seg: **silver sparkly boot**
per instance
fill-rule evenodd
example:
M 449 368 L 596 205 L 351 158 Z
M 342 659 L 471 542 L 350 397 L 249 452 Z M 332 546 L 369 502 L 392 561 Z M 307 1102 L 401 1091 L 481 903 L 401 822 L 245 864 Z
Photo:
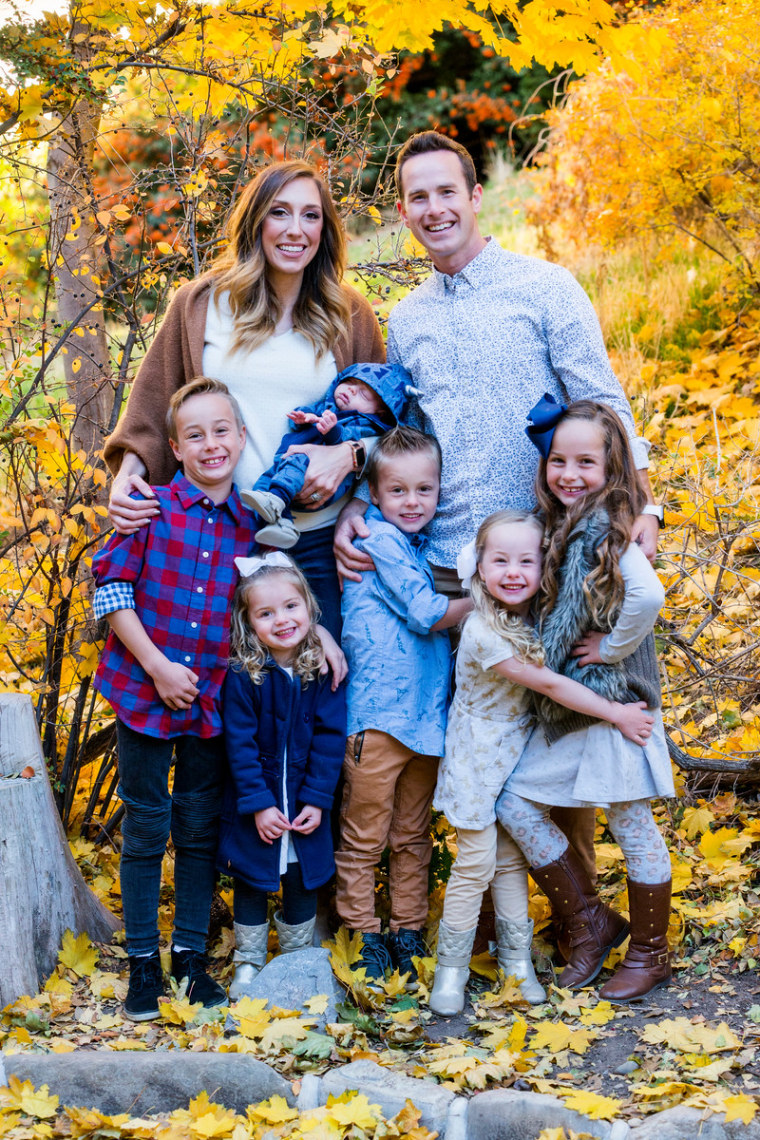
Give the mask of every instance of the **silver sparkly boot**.
M 453 931 L 441 920 L 438 931 L 437 960 L 434 983 L 429 1002 L 430 1009 L 441 1015 L 448 1016 L 461 1012 L 464 1006 L 464 997 L 465 987 L 469 978 L 469 965 L 476 932 L 476 928 L 466 931 Z
M 498 965 L 506 976 L 513 976 L 518 982 L 523 997 L 531 1004 L 540 1004 L 546 1000 L 546 992 L 537 980 L 531 957 L 531 948 L 534 924 L 531 920 L 519 922 L 505 920 L 497 917 L 495 923 L 498 945 L 497 957 Z
M 316 922 L 316 917 L 296 925 L 288 925 L 282 919 L 282 913 L 278 911 L 274 916 L 274 924 L 278 935 L 280 951 L 283 955 L 312 946 Z
M 245 996 L 250 996 L 247 990 L 266 963 L 269 928 L 268 923 L 256 926 L 248 926 L 234 923 L 235 940 L 234 965 L 234 974 L 229 990 L 229 1001 L 236 1001 Z

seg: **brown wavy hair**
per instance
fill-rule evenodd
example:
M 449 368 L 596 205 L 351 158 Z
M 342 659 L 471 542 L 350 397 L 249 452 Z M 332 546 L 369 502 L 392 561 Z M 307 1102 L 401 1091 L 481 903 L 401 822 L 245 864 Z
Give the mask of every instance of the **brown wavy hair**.
M 346 240 L 341 221 L 328 189 L 315 168 L 299 159 L 272 164 L 258 173 L 244 190 L 227 223 L 228 246 L 210 270 L 216 278 L 215 295 L 228 291 L 234 322 L 234 338 L 230 348 L 252 350 L 273 334 L 281 314 L 281 305 L 269 281 L 267 262 L 262 247 L 261 230 L 272 204 L 285 187 L 300 178 L 311 178 L 318 188 L 323 218 L 323 229 L 317 253 L 305 269 L 301 289 L 293 311 L 293 328 L 308 338 L 319 358 L 349 336 L 351 308 L 341 284 L 346 265 Z
M 248 617 L 250 592 L 269 578 L 285 575 L 294 585 L 303 598 L 309 615 L 310 625 L 306 638 L 299 644 L 293 664 L 294 675 L 300 676 L 303 686 L 315 679 L 318 674 L 324 659 L 321 642 L 315 628 L 320 616 L 319 606 L 303 574 L 294 563 L 292 567 L 263 565 L 250 576 L 240 578 L 233 601 L 230 640 L 230 667 L 237 672 L 246 672 L 254 685 L 262 684 L 270 655 L 268 649 L 261 642 L 251 627 Z
M 543 537 L 543 527 L 535 513 L 512 510 L 501 510 L 490 515 L 480 524 L 475 541 L 475 554 L 477 570 L 471 581 L 470 590 L 474 608 L 492 630 L 507 641 L 518 659 L 523 662 L 544 665 L 544 652 L 536 633 L 523 618 L 508 611 L 502 603 L 488 592 L 479 572 L 480 564 L 484 555 L 489 534 L 497 527 L 527 523 L 535 528 L 539 537 Z
M 630 543 L 633 524 L 645 502 L 625 427 L 616 412 L 608 406 L 588 400 L 580 400 L 570 404 L 560 423 L 576 420 L 597 424 L 603 436 L 606 464 L 606 483 L 598 491 L 588 494 L 568 509 L 549 490 L 546 476 L 547 460 L 541 458 L 536 486 L 536 495 L 546 529 L 545 549 L 539 604 L 540 617 L 547 615 L 556 603 L 559 586 L 559 575 L 571 531 L 582 518 L 594 511 L 605 511 L 609 519 L 609 531 L 597 550 L 598 564 L 585 580 L 583 588 L 594 622 L 604 631 L 609 630 L 623 600 L 625 589 L 619 566 L 620 557 Z

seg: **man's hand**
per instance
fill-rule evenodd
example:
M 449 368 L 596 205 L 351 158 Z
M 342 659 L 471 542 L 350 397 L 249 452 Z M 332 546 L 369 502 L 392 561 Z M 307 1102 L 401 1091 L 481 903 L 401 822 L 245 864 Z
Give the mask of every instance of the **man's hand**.
M 180 663 L 172 662 L 162 654 L 163 660 L 152 667 L 150 674 L 160 698 L 171 710 L 184 710 L 189 708 L 200 692 L 197 687 L 198 676 L 190 669 Z
M 305 835 L 311 834 L 320 825 L 322 817 L 322 809 L 312 805 L 306 805 L 293 822 L 291 826 L 293 830 Z
M 591 632 L 579 640 L 572 649 L 572 656 L 578 659 L 580 665 L 585 665 L 604 662 L 600 654 L 600 645 L 606 634 L 599 632 Z
M 281 811 L 277 807 L 273 806 L 254 813 L 254 819 L 258 833 L 263 842 L 270 845 L 281 837 L 284 832 L 291 829 L 291 824 Z
M 656 557 L 659 533 L 659 522 L 655 515 L 646 514 L 637 516 L 632 527 L 631 540 L 640 546 L 647 559 L 652 563 Z
M 370 534 L 363 517 L 367 504 L 357 499 L 346 505 L 340 515 L 335 529 L 333 550 L 341 586 L 345 579 L 361 582 L 361 573 L 374 570 L 374 564 L 369 556 L 355 548 L 352 541 L 357 537 L 366 538 Z
M 338 487 L 353 468 L 353 451 L 347 442 L 333 446 L 327 446 L 316 444 L 291 445 L 285 455 L 300 453 L 308 455 L 309 462 L 302 490 L 296 498 L 296 502 L 310 509 L 317 509 L 332 497 Z

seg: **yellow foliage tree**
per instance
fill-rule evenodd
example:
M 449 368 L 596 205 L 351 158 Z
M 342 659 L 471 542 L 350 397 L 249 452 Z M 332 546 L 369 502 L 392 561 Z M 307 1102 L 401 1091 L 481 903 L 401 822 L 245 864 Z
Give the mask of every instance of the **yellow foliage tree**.
M 564 106 L 550 113 L 551 137 L 545 155 L 542 194 L 532 213 L 549 243 L 553 224 L 582 242 L 593 241 L 609 248 L 638 234 L 683 235 L 698 240 L 731 265 L 755 288 L 760 283 L 758 262 L 760 207 L 756 124 L 760 115 L 760 68 L 756 32 L 760 15 L 759 0 L 676 0 L 671 4 L 638 17 L 634 66 L 616 68 L 609 64 L 572 87 Z

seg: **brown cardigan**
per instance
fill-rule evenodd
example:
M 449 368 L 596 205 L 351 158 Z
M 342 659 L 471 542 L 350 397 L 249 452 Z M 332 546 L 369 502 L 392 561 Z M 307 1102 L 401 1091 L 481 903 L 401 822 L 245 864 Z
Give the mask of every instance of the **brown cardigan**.
M 124 452 L 131 451 L 137 454 L 146 466 L 148 481 L 156 485 L 168 484 L 178 468 L 177 462 L 169 446 L 165 425 L 165 419 L 171 395 L 184 384 L 203 373 L 202 360 L 207 312 L 214 279 L 210 274 L 180 287 L 171 302 L 161 325 L 137 372 L 125 410 L 115 430 L 106 442 L 104 456 L 113 474 L 119 470 Z M 376 316 L 367 299 L 348 285 L 342 284 L 352 307 L 351 340 L 340 340 L 333 349 L 338 372 L 357 362 L 384 362 L 385 346 Z

